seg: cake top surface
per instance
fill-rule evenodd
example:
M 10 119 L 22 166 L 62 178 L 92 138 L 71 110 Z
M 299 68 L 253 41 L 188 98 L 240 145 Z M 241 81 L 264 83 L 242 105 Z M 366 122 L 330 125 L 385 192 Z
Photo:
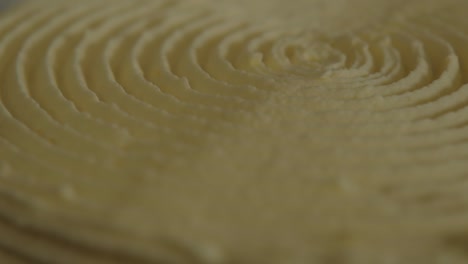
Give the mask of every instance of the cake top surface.
M 0 247 L 6 258 L 49 263 L 230 263 L 325 263 L 467 263 L 467 192 L 468 51 L 467 21 L 464 13 L 465 1 L 387 0 L 248 0 L 90 0 L 80 1 L 36 0 L 12 7 L 0 17 L 0 220 Z

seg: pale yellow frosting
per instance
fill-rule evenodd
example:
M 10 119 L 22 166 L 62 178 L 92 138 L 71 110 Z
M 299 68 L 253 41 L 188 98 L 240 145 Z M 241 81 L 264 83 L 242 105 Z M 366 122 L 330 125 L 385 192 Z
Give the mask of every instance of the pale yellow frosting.
M 466 1 L 389 0 L 33 0 L 7 10 L 0 19 L 0 263 L 297 264 L 397 264 L 468 263 L 468 25 Z

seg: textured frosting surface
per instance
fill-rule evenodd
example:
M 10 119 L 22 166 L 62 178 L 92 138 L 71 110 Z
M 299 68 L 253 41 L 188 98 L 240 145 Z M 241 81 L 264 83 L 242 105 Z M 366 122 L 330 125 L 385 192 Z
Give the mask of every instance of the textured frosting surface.
M 468 26 L 466 1 L 392 0 L 87 0 L 76 1 L 34 0 L 14 7 L 1 15 L 0 26 L 0 263 L 66 263 L 265 264 L 468 263 Z

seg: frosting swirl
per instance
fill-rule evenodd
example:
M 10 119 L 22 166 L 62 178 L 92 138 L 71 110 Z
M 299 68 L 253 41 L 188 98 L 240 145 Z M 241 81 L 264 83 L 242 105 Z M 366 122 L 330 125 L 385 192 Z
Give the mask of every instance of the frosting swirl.
M 53 263 L 293 263 L 380 263 L 393 257 L 397 263 L 436 263 L 433 259 L 450 259 L 451 263 L 466 263 L 467 257 L 459 252 L 468 238 L 461 233 L 467 220 L 466 141 L 468 113 L 468 35 L 462 1 L 321 1 L 235 1 L 123 0 L 79 1 L 40 0 L 27 2 L 3 14 L 0 23 L 0 195 L 0 260 Z

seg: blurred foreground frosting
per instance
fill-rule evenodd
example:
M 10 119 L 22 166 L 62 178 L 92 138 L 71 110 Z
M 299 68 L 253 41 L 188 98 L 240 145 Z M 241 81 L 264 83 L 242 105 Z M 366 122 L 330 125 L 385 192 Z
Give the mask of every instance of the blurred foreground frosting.
M 65 1 L 33 0 L 10 9 L 0 17 L 0 263 L 294 264 L 468 263 L 468 48 L 467 1 L 391 0 L 100 0 Z

